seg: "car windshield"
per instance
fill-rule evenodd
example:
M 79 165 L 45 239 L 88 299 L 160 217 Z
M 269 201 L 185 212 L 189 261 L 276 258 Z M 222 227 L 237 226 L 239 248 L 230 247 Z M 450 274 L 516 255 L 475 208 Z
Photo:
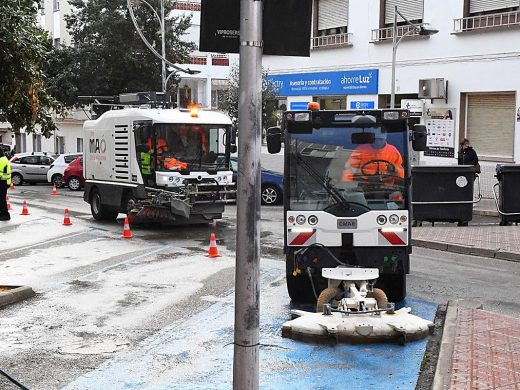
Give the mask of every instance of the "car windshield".
M 286 143 L 288 149 L 289 191 L 290 208 L 300 210 L 326 210 L 335 204 L 359 204 L 370 209 L 404 209 L 406 194 L 404 179 L 407 175 L 405 162 L 408 157 L 405 126 L 399 131 L 388 132 L 380 124 L 370 128 L 336 127 L 325 127 L 313 130 L 312 134 L 300 134 L 288 133 Z
M 221 125 L 169 124 L 157 124 L 150 128 L 143 126 L 136 131 L 136 150 L 150 152 L 156 155 L 156 170 L 161 171 L 205 171 L 217 169 L 221 164 L 220 156 L 225 156 L 225 135 L 230 130 L 229 126 Z

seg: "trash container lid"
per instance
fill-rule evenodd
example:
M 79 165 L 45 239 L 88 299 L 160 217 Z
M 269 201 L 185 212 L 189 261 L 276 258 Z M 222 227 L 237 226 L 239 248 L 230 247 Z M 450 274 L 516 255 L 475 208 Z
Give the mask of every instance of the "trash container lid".
M 463 174 L 474 173 L 473 166 L 471 165 L 420 165 L 418 166 L 412 166 L 412 172 L 423 173 L 452 173 Z
M 497 164 L 496 167 L 496 171 L 497 173 L 510 172 L 520 173 L 520 164 Z

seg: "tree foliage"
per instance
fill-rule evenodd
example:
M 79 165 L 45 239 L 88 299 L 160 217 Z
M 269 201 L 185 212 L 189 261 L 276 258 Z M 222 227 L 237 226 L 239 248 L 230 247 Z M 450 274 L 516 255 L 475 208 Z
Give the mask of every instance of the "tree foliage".
M 9 122 L 15 132 L 25 128 L 25 132 L 34 132 L 38 126 L 42 135 L 49 137 L 56 128 L 51 113 L 59 110 L 57 103 L 52 97 L 47 88 L 47 78 L 42 68 L 51 57 L 47 44 L 48 37 L 44 31 L 37 27 L 36 20 L 39 2 L 34 0 L 0 1 L 0 112 L 1 120 Z
M 273 85 L 267 81 L 267 73 L 264 69 L 262 72 L 262 125 L 264 129 L 276 125 L 277 121 L 276 113 L 278 109 L 277 105 L 275 89 Z M 224 93 L 222 105 L 222 109 L 231 119 L 236 126 L 238 123 L 239 89 L 239 66 L 236 64 L 231 67 L 228 82 L 229 80 L 229 88 Z
M 72 46 L 57 49 L 54 62 L 49 63 L 49 72 L 53 81 L 52 90 L 55 96 L 67 106 L 77 104 L 77 95 L 113 95 L 126 92 L 149 91 L 161 91 L 161 61 L 144 44 L 136 31 L 129 14 L 126 0 L 68 0 L 73 10 L 70 15 L 66 15 L 67 27 L 72 38 Z M 186 16 L 170 16 L 174 5 L 174 1 L 165 1 L 166 29 L 166 58 L 173 63 L 183 63 L 195 48 L 194 44 L 186 40 L 185 34 L 191 23 L 191 18 Z M 156 51 L 161 52 L 161 38 L 159 21 L 150 8 L 143 3 L 133 8 L 139 26 Z M 159 10 L 160 0 L 147 0 L 154 9 Z

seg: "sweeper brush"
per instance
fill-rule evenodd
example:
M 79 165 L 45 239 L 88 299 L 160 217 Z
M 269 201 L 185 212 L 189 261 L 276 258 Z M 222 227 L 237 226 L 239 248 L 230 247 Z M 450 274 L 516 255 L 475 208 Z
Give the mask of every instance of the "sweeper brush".
M 394 311 L 394 303 L 389 303 L 383 291 L 372 287 L 379 274 L 378 269 L 364 268 L 336 267 L 338 268 L 322 268 L 322 276 L 327 278 L 329 287 L 323 290 L 317 300 L 317 312 L 313 313 L 300 310 L 291 310 L 292 315 L 298 317 L 283 324 L 281 336 L 285 337 L 307 341 L 333 340 L 338 342 L 355 343 L 387 341 L 395 341 L 403 344 L 407 341 L 423 338 L 433 331 L 434 326 L 432 322 L 411 314 L 411 308 L 402 308 Z
M 169 208 L 162 206 L 151 205 L 145 206 L 139 209 L 132 209 L 128 214 L 128 219 L 130 224 L 135 226 L 144 225 L 169 225 L 174 223 L 176 219 Z

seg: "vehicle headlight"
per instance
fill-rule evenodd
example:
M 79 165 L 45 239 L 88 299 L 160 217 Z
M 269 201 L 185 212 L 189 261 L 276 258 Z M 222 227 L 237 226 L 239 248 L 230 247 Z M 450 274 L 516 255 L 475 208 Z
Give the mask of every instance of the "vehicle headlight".
M 306 222 L 306 217 L 303 215 L 298 215 L 296 218 L 296 220 L 297 224 L 302 225 Z
M 387 217 L 384 215 L 379 215 L 377 218 L 377 223 L 380 225 L 384 225 L 387 221 Z
M 318 219 L 317 216 L 313 215 L 312 215 L 308 217 L 308 223 L 311 225 L 316 225 L 318 223 Z

